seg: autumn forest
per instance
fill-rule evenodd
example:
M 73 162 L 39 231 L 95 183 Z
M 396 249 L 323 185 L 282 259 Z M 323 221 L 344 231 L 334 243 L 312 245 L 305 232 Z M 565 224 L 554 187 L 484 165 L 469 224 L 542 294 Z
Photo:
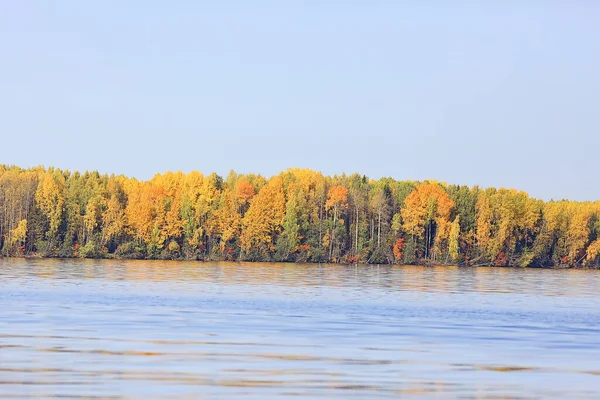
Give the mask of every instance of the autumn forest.
M 146 181 L 94 172 L 81 173 L 42 167 L 27 169 L 0 165 L 0 248 L 3 256 L 17 256 L 213 260 L 412 264 L 571 267 L 598 267 L 600 255 L 600 202 L 544 201 L 531 198 L 523 191 L 450 185 L 433 181 L 399 181 L 389 178 L 375 180 L 356 174 L 329 177 L 313 170 L 291 169 L 267 179 L 259 175 L 230 173 L 225 179 L 215 174 L 168 172 Z

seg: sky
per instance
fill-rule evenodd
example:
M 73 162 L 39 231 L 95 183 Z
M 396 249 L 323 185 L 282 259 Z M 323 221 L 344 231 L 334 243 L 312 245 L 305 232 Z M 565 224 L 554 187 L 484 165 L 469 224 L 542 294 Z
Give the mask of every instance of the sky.
M 0 0 L 0 163 L 26 167 L 42 165 L 72 170 L 94 170 L 149 179 L 156 173 L 171 170 L 215 172 L 225 176 L 231 170 L 270 176 L 291 167 L 310 168 L 328 175 L 357 172 L 376 179 L 386 176 L 401 180 L 435 180 L 459 184 L 516 188 L 542 199 L 600 200 L 598 177 L 600 137 L 600 3 L 591 1 L 519 2 L 431 1 L 134 1 L 101 0 L 22 1 Z

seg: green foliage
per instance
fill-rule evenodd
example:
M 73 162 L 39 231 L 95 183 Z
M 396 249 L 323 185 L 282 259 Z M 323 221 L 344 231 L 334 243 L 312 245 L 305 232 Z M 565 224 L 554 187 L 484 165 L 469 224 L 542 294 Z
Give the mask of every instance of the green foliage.
M 97 258 L 101 256 L 100 251 L 99 245 L 93 240 L 89 240 L 85 245 L 79 248 L 78 252 L 78 256 L 82 258 Z
M 141 259 L 145 258 L 145 247 L 139 243 L 135 241 L 130 241 L 121 244 L 117 247 L 115 253 L 114 253 L 117 258 L 130 259 Z

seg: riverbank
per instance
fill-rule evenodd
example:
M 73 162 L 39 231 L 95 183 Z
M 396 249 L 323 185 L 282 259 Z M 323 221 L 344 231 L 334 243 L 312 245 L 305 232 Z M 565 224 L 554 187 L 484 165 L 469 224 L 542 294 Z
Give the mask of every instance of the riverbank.
M 230 173 L 226 178 L 213 174 L 170 172 L 159 174 L 147 181 L 93 172 L 78 173 L 52 168 L 24 169 L 0 165 L 0 251 L 6 255 L 38 254 L 45 257 L 86 258 L 218 260 L 392 264 L 487 265 L 526 267 L 557 266 L 598 267 L 600 260 L 600 202 L 542 201 L 516 190 L 450 185 L 434 181 L 399 181 L 389 178 L 372 180 L 363 175 L 326 176 L 317 171 L 290 169 L 268 178 L 259 175 Z
M 218 262 L 248 263 L 255 264 L 284 264 L 319 265 L 328 264 L 344 266 L 372 266 L 376 265 L 397 266 L 414 266 L 437 267 L 455 267 L 474 268 L 479 267 L 502 268 L 519 268 L 542 269 L 570 269 L 593 270 L 600 269 L 599 265 L 570 265 L 566 264 L 541 266 L 531 265 L 524 267 L 508 265 L 474 264 L 469 265 L 465 264 L 439 263 L 432 262 L 431 260 L 419 260 L 418 262 L 409 264 L 397 263 L 351 263 L 329 262 L 282 261 L 244 260 L 203 259 L 175 258 L 162 259 L 137 257 L 120 257 L 113 254 L 107 254 L 103 257 L 50 257 L 37 254 L 28 254 L 19 256 L 8 256 L 0 255 L 0 259 L 43 259 L 66 260 L 89 260 L 146 261 L 162 261 L 185 262 L 211 263 Z

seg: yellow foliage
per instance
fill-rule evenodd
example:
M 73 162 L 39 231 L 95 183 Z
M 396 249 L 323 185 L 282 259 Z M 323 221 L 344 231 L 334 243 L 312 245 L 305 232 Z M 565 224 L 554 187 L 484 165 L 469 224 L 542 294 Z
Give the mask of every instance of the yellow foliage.
M 426 224 L 431 221 L 435 221 L 438 226 L 438 231 L 441 236 L 445 236 L 448 227 L 450 214 L 454 204 L 442 187 L 437 184 L 429 183 L 418 185 L 407 197 L 405 201 L 405 206 L 401 211 L 403 231 L 421 238 Z
M 492 212 L 488 198 L 485 192 L 483 191 L 479 193 L 476 205 L 476 235 L 475 235 L 479 249 L 483 252 L 485 252 L 490 241 L 492 230 Z
M 104 235 L 106 236 L 105 240 L 109 240 L 122 232 L 124 227 L 124 220 L 125 216 L 124 211 L 120 202 L 115 194 L 113 194 L 108 201 L 106 210 L 102 216 L 102 222 Z
M 459 245 L 460 223 L 460 215 L 458 215 L 452 223 L 449 236 L 449 253 L 452 260 L 457 261 L 459 257 Z
M 600 239 L 597 239 L 594 241 L 588 246 L 586 254 L 586 262 L 589 263 L 593 262 L 600 254 Z
M 332 186 L 328 192 L 328 196 L 325 207 L 329 210 L 333 208 L 337 209 L 340 208 L 347 208 L 348 206 L 347 202 L 348 190 L 345 186 Z
M 19 222 L 17 227 L 9 232 L 7 234 L 8 247 L 12 249 L 15 245 L 19 245 L 25 242 L 28 230 L 27 224 L 27 220 L 25 218 Z
M 273 245 L 273 236 L 280 231 L 285 213 L 285 198 L 282 178 L 278 176 L 270 179 L 267 183 L 251 201 L 250 206 L 242 221 L 242 230 L 240 238 L 241 249 L 245 252 L 249 252 L 253 247 L 258 249 L 263 253 Z
M 243 258 L 292 260 L 295 248 L 311 248 L 302 257 L 312 261 L 351 259 L 368 253 L 372 262 L 383 262 L 398 252 L 406 262 L 417 262 L 420 257 L 436 261 L 463 260 L 467 263 L 496 263 L 504 265 L 579 265 L 598 261 L 600 254 L 600 202 L 539 201 L 515 189 L 485 189 L 449 186 L 435 182 L 399 182 L 387 177 L 375 182 L 359 175 L 326 177 L 319 172 L 306 169 L 290 169 L 268 180 L 259 175 L 244 175 L 231 172 L 225 180 L 216 174 L 170 172 L 155 175 L 149 182 L 121 176 L 100 175 L 96 172 L 79 173 L 39 167 L 27 170 L 0 165 L 0 244 L 5 254 L 14 254 L 15 246 L 25 246 L 28 250 L 56 256 L 76 254 L 79 246 L 97 250 L 105 247 L 112 251 L 120 247 L 123 253 L 163 258 L 165 248 L 191 258 L 206 258 L 217 256 L 219 247 L 230 258 L 238 254 Z M 406 240 L 402 252 L 393 246 Z
M 50 228 L 47 234 L 48 237 L 54 237 L 58 232 L 59 227 L 62 220 L 65 197 L 64 188 L 65 190 L 65 180 L 63 175 L 59 173 L 50 171 L 42 174 L 43 175 L 36 194 L 36 201 L 38 206 L 48 217 L 50 225 Z

